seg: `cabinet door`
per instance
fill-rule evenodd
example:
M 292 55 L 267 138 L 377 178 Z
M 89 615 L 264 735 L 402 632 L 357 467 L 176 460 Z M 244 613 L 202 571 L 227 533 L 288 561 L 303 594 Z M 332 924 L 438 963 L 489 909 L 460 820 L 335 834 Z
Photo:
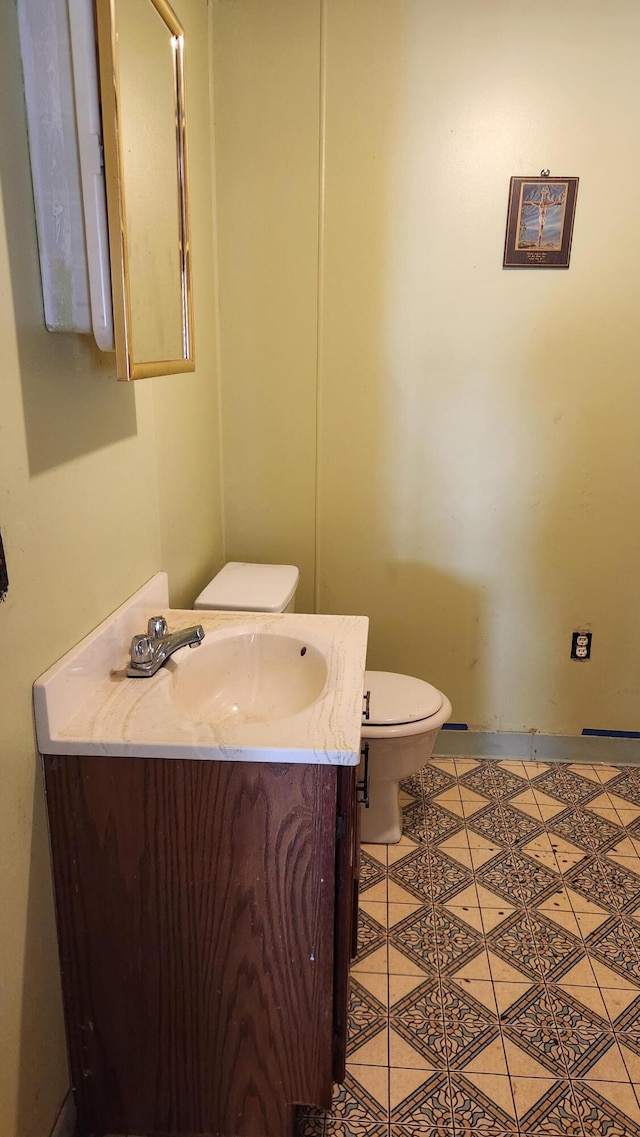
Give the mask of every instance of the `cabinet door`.
M 336 767 L 316 765 L 69 756 L 44 758 L 68 1039 L 78 1112 L 78 1137 L 93 1133 L 161 1134 L 165 1137 L 278 1137 L 290 1131 L 291 1105 L 301 1102 L 330 1109 L 332 1084 L 332 1001 L 335 889 Z
M 341 767 L 338 772 L 336 846 L 336 898 L 334 972 L 333 1071 L 334 1082 L 343 1082 L 345 1077 L 349 995 L 349 969 L 354 941 L 357 931 L 357 897 L 359 853 L 356 794 L 356 767 Z

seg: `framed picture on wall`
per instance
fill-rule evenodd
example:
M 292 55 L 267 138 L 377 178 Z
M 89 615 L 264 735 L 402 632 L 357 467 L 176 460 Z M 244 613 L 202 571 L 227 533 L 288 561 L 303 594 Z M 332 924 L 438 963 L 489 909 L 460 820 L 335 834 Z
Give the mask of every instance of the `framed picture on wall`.
M 511 177 L 510 184 L 507 223 L 503 267 L 550 268 L 568 268 L 569 264 L 578 184 L 578 177 L 541 177 Z

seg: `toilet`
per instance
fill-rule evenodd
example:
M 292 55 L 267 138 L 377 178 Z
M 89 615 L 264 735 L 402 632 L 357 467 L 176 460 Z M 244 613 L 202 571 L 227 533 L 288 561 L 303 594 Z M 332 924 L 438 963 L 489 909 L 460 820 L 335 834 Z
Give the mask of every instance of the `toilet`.
M 365 761 L 368 765 L 369 807 L 360 810 L 361 843 L 398 843 L 402 833 L 402 818 L 399 800 L 399 782 L 422 769 L 432 754 L 438 731 L 451 716 L 452 708 L 449 699 L 434 686 L 416 677 L 381 671 L 365 671 L 365 707 L 362 731 L 362 739 L 368 753 L 359 770 L 359 781 L 366 779 Z
M 402 820 L 399 799 L 399 782 L 422 769 L 431 755 L 438 732 L 452 714 L 451 704 L 445 695 L 427 682 L 411 676 L 381 671 L 366 671 L 362 737 L 367 756 L 361 763 L 359 778 L 362 783 L 367 775 L 369 806 L 360 808 L 361 842 L 366 843 L 398 843 L 402 832 Z M 228 562 L 198 596 L 193 607 L 197 610 L 241 611 L 268 613 L 291 612 L 295 610 L 295 596 L 300 572 L 295 566 Z

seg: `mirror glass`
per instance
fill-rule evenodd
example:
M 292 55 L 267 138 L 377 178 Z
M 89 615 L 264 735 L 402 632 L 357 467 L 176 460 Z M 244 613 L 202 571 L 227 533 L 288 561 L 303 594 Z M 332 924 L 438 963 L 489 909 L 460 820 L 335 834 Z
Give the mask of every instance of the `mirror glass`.
M 192 325 L 184 89 L 184 33 L 166 0 L 98 0 L 98 30 L 114 317 L 118 378 L 130 379 L 194 369 Z

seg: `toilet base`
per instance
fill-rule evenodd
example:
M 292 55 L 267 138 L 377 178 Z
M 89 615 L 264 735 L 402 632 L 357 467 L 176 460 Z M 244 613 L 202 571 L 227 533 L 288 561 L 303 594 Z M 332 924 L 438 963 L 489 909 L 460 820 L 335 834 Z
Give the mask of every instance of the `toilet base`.
M 402 834 L 402 813 L 399 802 L 399 783 L 381 782 L 376 785 L 372 784 L 369 801 L 369 807 L 360 806 L 360 839 L 362 844 L 394 844 L 400 841 Z
M 447 700 L 448 711 L 440 718 L 436 727 L 417 735 L 380 738 L 371 737 L 363 730 L 369 749 L 369 807 L 360 806 L 360 839 L 363 844 L 397 844 L 402 837 L 402 812 L 399 801 L 400 782 L 423 768 L 431 756 L 440 727 L 450 714 L 450 705 Z M 364 774 L 362 766 L 358 775 L 361 780 Z

